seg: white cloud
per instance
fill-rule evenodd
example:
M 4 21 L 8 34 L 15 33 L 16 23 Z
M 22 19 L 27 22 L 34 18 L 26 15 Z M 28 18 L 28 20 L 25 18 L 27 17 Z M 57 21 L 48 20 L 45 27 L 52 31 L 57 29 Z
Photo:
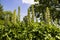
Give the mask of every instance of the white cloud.
M 34 4 L 34 0 L 22 0 L 23 3 L 30 4 Z

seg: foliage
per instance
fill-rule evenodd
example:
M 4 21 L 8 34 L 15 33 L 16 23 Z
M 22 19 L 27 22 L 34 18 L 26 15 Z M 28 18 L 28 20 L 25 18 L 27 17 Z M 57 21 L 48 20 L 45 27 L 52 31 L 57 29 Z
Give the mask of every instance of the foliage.
M 14 24 L 10 23 L 9 22 L 10 26 L 8 25 L 9 26 L 0 25 L 0 40 L 60 40 L 60 28 L 58 28 L 55 26 L 51 24 L 52 25 L 45 24 L 44 22 L 36 23 L 32 23 L 28 25 L 30 26 L 27 25 L 26 27 L 26 23 L 25 25 L 22 21 L 22 23 L 19 23 L 22 25 L 18 25 L 18 23 Z
M 53 20 L 53 22 L 56 20 L 56 17 L 58 20 L 57 22 L 59 23 L 60 18 L 59 18 L 60 16 L 59 16 L 60 14 L 59 13 L 60 13 L 60 10 L 57 9 L 60 9 L 60 1 L 59 0 L 34 0 L 35 2 L 40 2 L 38 4 L 34 4 L 35 7 L 34 8 L 35 9 L 34 11 L 35 11 L 35 13 L 36 15 L 35 16 L 37 16 L 37 18 L 40 18 L 41 21 L 43 19 L 43 21 L 45 21 L 45 12 L 46 12 L 46 9 L 48 7 L 50 11 L 51 20 Z M 42 17 L 40 16 L 40 14 L 42 14 Z M 32 6 L 31 6 L 32 7 Z M 39 15 L 39 16 L 38 16 Z

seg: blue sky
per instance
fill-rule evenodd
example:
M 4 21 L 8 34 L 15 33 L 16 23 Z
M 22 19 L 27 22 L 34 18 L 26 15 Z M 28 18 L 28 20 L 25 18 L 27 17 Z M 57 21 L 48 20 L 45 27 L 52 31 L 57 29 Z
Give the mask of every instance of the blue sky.
M 20 6 L 21 10 L 21 21 L 23 17 L 27 15 L 27 10 L 29 7 L 33 2 L 32 0 L 27 1 L 29 0 L 0 0 L 0 2 L 3 6 L 4 11 L 7 10 L 8 12 L 8 10 L 13 12 L 15 8 L 17 12 L 18 10 L 18 6 Z

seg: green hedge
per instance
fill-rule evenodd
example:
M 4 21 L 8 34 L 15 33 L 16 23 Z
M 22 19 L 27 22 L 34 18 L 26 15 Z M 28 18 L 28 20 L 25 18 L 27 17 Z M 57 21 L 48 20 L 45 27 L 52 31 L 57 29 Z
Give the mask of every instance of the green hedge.
M 28 25 L 27 25 L 24 23 L 17 24 L 19 23 L 15 24 L 10 23 L 9 22 L 7 26 L 1 25 L 0 26 L 0 40 L 60 40 L 60 28 L 58 28 L 55 26 L 51 24 L 49 25 L 50 24 L 46 24 L 42 22 L 38 23 L 31 23 Z

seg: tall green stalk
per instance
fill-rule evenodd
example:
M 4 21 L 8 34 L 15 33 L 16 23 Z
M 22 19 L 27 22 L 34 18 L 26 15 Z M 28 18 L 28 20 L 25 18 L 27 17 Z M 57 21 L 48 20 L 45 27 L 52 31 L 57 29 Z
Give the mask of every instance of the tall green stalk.
M 20 7 L 18 7 L 18 21 L 20 21 Z
M 31 22 L 30 13 L 30 9 L 28 9 L 28 22 L 30 23 Z
M 34 23 L 34 5 L 32 5 L 32 20 Z
M 51 21 L 50 12 L 48 7 L 46 8 L 45 17 L 45 21 L 48 23 L 52 22 Z
M 12 22 L 15 23 L 16 23 L 16 10 L 14 10 L 12 18 Z

